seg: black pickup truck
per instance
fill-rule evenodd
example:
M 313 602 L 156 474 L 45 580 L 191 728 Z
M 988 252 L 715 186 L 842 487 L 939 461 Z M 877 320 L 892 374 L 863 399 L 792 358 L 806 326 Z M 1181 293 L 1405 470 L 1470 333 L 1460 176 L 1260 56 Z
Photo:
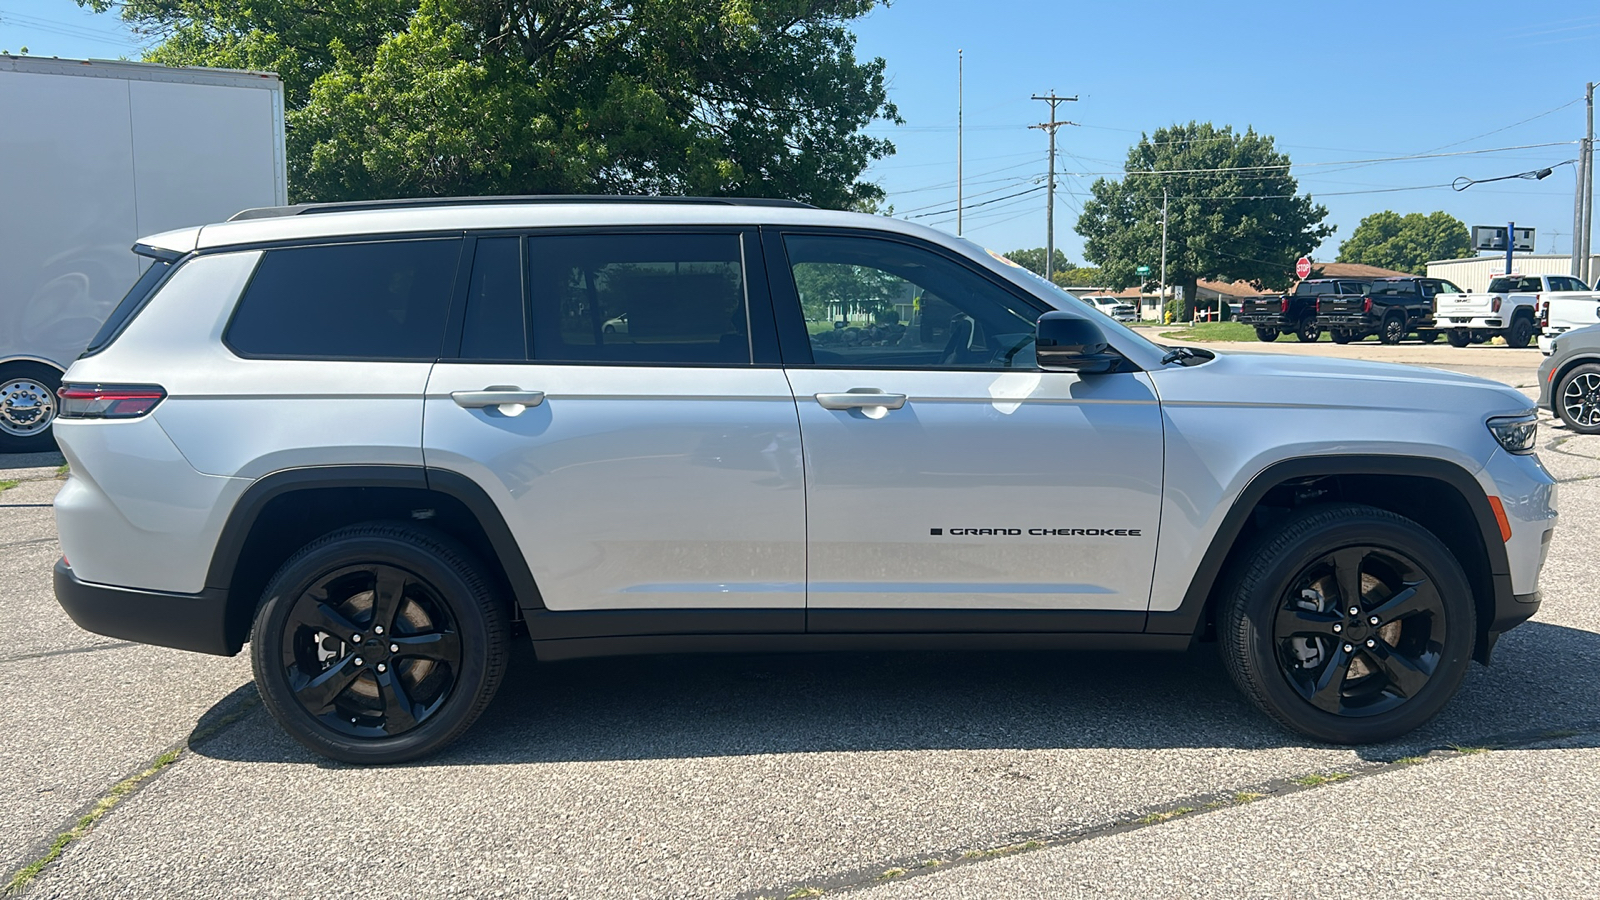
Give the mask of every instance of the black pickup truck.
M 1316 321 L 1320 327 L 1329 331 L 1334 342 L 1343 344 L 1375 333 L 1383 344 L 1396 344 L 1415 331 L 1426 344 L 1437 340 L 1439 334 L 1434 329 L 1433 304 L 1436 294 L 1455 287 L 1438 279 L 1415 277 L 1395 277 L 1372 280 L 1364 294 L 1353 297 L 1325 297 L 1319 301 Z
M 1292 292 L 1281 296 L 1266 296 L 1245 300 L 1237 320 L 1253 326 L 1259 339 L 1268 342 L 1276 340 L 1280 333 L 1293 333 L 1301 342 L 1316 342 L 1320 336 L 1321 329 L 1317 322 L 1317 301 L 1329 297 L 1359 297 L 1365 294 L 1367 287 L 1365 282 L 1347 279 L 1328 278 L 1301 281 Z

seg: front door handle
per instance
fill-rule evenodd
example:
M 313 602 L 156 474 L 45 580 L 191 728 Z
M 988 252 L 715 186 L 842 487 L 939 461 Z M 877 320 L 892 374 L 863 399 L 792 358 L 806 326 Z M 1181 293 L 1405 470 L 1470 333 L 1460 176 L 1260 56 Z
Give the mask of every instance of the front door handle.
M 490 407 L 498 407 L 501 413 L 512 416 L 518 415 L 527 408 L 541 405 L 546 397 L 543 391 L 528 391 L 515 386 L 496 385 L 477 391 L 454 391 L 449 395 L 458 406 L 468 409 L 480 409 Z
M 877 388 L 853 388 L 843 393 L 818 393 L 813 396 L 823 408 L 833 410 L 863 409 L 868 408 L 901 409 L 907 401 L 907 395 L 886 393 Z

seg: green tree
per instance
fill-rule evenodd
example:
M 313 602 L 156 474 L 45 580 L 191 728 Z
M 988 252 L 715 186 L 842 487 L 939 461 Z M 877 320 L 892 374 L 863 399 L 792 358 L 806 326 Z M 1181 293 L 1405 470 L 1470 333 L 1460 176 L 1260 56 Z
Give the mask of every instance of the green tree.
M 1167 270 L 1170 284 L 1185 287 L 1182 317 L 1187 319 L 1199 279 L 1242 280 L 1266 287 L 1285 288 L 1292 280 L 1295 260 L 1316 246 L 1335 229 L 1321 224 L 1328 210 L 1298 193 L 1297 181 L 1289 173 L 1289 157 L 1275 150 L 1271 136 L 1192 122 L 1159 129 L 1130 148 L 1121 180 L 1097 179 L 1075 229 L 1085 238 L 1084 256 L 1101 267 L 1104 286 L 1123 289 L 1141 282 L 1135 268 L 1144 264 L 1159 272 L 1161 251 L 1163 190 L 1168 200 Z
M 883 59 L 858 60 L 849 23 L 872 9 L 877 0 L 545 0 L 537 3 L 467 0 L 77 0 L 100 11 L 115 8 L 140 33 L 161 39 L 145 58 L 158 63 L 264 69 L 278 72 L 285 84 L 292 200 L 335 200 L 417 195 L 537 193 L 620 193 L 790 197 L 832 208 L 860 207 L 883 198 L 882 188 L 861 178 L 867 165 L 894 152 L 890 141 L 861 133 L 873 120 L 902 121 L 886 94 Z
M 1430 214 L 1412 213 L 1402 216 L 1392 211 L 1386 210 L 1364 217 L 1347 240 L 1341 243 L 1337 260 L 1341 262 L 1360 263 L 1421 275 L 1425 273 L 1428 261 L 1469 257 L 1474 255 L 1467 226 L 1460 220 L 1442 210 Z
M 1046 275 L 1046 248 L 1039 247 L 1028 249 L 1018 249 L 1003 254 L 1006 258 L 1020 266 L 1029 270 L 1042 277 Z M 1053 270 L 1057 273 L 1074 268 L 1065 253 L 1059 249 L 1055 249 L 1053 257 Z

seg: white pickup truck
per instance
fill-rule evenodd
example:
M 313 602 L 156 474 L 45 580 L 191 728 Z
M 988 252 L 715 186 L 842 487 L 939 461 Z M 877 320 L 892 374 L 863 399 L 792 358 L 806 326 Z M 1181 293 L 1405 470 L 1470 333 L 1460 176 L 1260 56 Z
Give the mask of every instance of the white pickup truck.
M 1553 352 L 1553 344 L 1557 336 L 1569 330 L 1600 323 L 1600 291 L 1549 293 L 1544 295 L 1539 309 L 1541 332 L 1537 342 L 1542 353 L 1547 356 Z M 1566 279 L 1573 282 L 1578 279 Z
M 1434 298 L 1434 329 L 1444 332 L 1452 346 L 1463 347 L 1471 343 L 1482 343 L 1497 335 L 1502 336 L 1509 347 L 1525 348 L 1540 331 L 1542 310 L 1546 303 L 1580 301 L 1589 305 L 1591 314 L 1600 297 L 1577 278 L 1560 275 L 1513 275 L 1493 277 L 1485 293 L 1440 293 Z

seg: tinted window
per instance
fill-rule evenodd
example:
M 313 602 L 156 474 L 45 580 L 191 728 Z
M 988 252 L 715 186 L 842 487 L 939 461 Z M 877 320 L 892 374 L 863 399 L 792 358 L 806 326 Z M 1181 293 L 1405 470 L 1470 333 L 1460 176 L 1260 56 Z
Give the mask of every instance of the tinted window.
M 1334 282 L 1303 282 L 1296 286 L 1295 296 L 1317 296 L 1335 293 L 1338 285 Z
M 171 269 L 172 263 L 166 260 L 154 260 L 116 306 L 86 347 L 85 356 L 104 349 L 143 306 L 155 287 Z
M 1517 289 L 1518 279 L 1504 276 L 1492 278 L 1485 292 L 1492 293 L 1509 293 Z
M 849 237 L 789 236 L 785 243 L 816 364 L 835 366 L 913 368 L 1032 368 L 1036 311 L 1021 300 L 968 269 L 934 253 L 896 242 Z
M 526 360 L 526 332 L 522 283 L 521 239 L 514 237 L 478 239 L 476 245 L 463 326 L 460 356 L 467 359 Z
M 1453 283 L 1446 280 L 1439 280 L 1439 292 L 1446 293 L 1450 293 L 1454 294 L 1465 293 L 1462 289 Z
M 698 364 L 749 364 L 751 356 L 740 238 L 732 233 L 730 234 L 596 235 L 535 237 L 528 240 L 530 290 L 532 295 L 534 358 L 547 361 L 656 362 Z
M 1381 294 L 1391 295 L 1415 292 L 1415 282 L 1408 280 L 1377 280 L 1370 283 L 1369 293 L 1376 295 Z
M 245 291 L 226 336 L 229 345 L 243 355 L 281 357 L 433 360 L 439 356 L 460 248 L 460 240 L 429 240 L 317 246 L 267 251 Z

